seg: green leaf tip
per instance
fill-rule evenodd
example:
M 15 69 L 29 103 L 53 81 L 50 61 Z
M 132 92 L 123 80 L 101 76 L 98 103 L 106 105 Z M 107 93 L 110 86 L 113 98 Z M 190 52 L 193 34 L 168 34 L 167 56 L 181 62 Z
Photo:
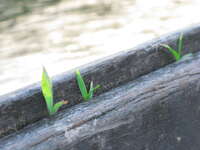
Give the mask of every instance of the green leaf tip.
M 181 56 L 182 53 L 183 45 L 183 33 L 181 33 L 178 41 L 178 52 Z

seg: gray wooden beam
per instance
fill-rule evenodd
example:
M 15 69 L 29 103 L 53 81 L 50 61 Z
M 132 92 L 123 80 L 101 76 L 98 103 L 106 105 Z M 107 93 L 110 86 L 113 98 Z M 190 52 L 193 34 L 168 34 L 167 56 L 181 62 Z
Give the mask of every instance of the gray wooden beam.
M 86 150 L 145 150 L 198 150 L 200 146 L 199 140 L 200 136 L 199 132 L 200 128 L 200 61 L 200 52 L 193 57 L 167 66 L 114 89 L 99 96 L 87 103 L 83 103 L 63 111 L 59 114 L 51 118 L 41 120 L 10 136 L 0 139 L 0 149 L 3 150 Z
M 96 94 L 96 96 L 106 92 L 114 88 L 124 84 L 137 78 L 145 74 L 149 73 L 166 65 L 172 62 L 172 58 L 170 54 L 159 45 L 163 43 L 174 46 L 181 32 L 184 33 L 184 53 L 190 52 L 195 52 L 199 50 L 200 44 L 200 26 L 195 26 L 162 37 L 141 45 L 133 49 L 121 52 L 117 54 L 111 56 L 83 66 L 80 69 L 86 79 L 87 84 L 91 80 L 93 80 L 95 84 L 100 84 L 101 87 Z M 40 82 L 17 91 L 0 97 L 0 137 L 7 135 L 23 128 L 29 124 L 33 123 L 47 116 L 46 106 L 45 106 L 43 97 L 41 93 Z M 76 83 L 75 79 L 74 70 L 65 73 L 54 78 L 54 85 L 55 101 L 63 100 L 69 100 L 69 104 L 64 106 L 63 109 L 68 108 L 78 103 L 82 102 L 81 96 Z

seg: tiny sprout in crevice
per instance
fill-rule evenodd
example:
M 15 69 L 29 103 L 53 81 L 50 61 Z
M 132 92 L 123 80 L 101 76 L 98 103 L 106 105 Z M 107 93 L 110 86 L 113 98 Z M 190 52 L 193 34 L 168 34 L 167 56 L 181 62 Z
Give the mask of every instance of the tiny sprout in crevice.
M 184 57 L 192 55 L 192 53 L 189 53 L 183 56 L 182 54 L 183 44 L 183 35 L 182 33 L 179 37 L 178 41 L 177 42 L 178 49 L 176 50 L 169 46 L 170 45 L 162 44 L 163 48 L 164 47 L 169 50 L 169 51 L 173 56 L 176 61 L 178 61 L 182 59 Z
M 52 82 L 51 79 L 49 77 L 47 72 L 45 68 L 43 67 L 42 79 L 41 84 L 42 92 L 45 99 L 46 105 L 50 116 L 51 115 L 52 115 L 56 113 L 61 106 L 68 103 L 68 101 L 63 101 L 65 100 L 55 103 L 54 105 L 53 94 Z
M 95 91 L 99 88 L 100 88 L 100 85 L 95 85 L 97 86 L 93 87 L 93 81 L 90 82 L 90 87 L 89 92 L 87 89 L 84 81 L 79 70 L 76 70 L 76 77 L 79 88 L 81 93 L 84 100 L 86 101 L 90 100 L 93 96 Z

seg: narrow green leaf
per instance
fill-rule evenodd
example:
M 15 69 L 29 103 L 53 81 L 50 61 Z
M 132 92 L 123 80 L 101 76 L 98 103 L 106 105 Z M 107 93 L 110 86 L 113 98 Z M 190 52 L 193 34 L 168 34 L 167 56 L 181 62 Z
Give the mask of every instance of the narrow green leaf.
M 91 99 L 93 96 L 95 91 L 99 88 L 100 88 L 100 85 L 95 86 L 95 88 L 93 88 L 93 82 L 91 82 L 90 85 L 89 95 L 89 99 Z
M 91 81 L 90 86 L 88 97 L 88 100 L 92 98 L 94 93 L 93 82 L 94 81 Z
M 79 70 L 76 70 L 76 77 L 78 84 L 79 88 L 84 99 L 85 100 L 89 99 L 88 98 L 88 94 L 85 83 L 83 79 Z
M 183 34 L 181 34 L 178 41 L 178 52 L 180 56 L 182 55 L 183 43 Z
M 61 106 L 68 103 L 68 101 L 59 101 L 61 102 L 57 102 L 53 107 L 53 113 L 56 113 Z
M 99 84 L 95 86 L 94 91 L 94 92 L 99 88 L 101 87 Z
M 162 46 L 168 49 L 171 53 L 175 59 L 177 61 L 181 59 L 181 57 L 179 53 L 175 50 L 169 46 L 165 44 L 162 44 Z
M 52 113 L 53 109 L 53 96 L 52 83 L 49 77 L 47 72 L 43 66 L 43 68 L 42 79 L 41 84 L 43 96 L 44 96 L 45 100 L 49 113 Z

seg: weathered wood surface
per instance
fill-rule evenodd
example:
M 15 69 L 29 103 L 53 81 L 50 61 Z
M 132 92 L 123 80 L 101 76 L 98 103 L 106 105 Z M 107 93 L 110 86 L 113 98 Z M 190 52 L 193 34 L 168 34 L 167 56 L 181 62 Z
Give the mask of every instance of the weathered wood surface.
M 62 112 L 52 118 L 42 120 L 14 134 L 0 140 L 0 149 L 3 150 L 86 150 L 154 150 L 199 150 L 200 145 L 199 141 L 200 137 L 200 108 L 200 53 L 198 53 L 193 58 L 169 65 L 156 71 L 128 83 L 103 94 L 88 103 L 83 103 Z
M 173 46 L 176 44 L 176 41 L 180 34 L 180 32 L 183 32 L 185 37 L 184 44 L 184 52 L 192 51 L 195 52 L 199 50 L 200 44 L 200 26 L 196 26 L 191 28 L 165 36 L 153 41 L 139 46 L 134 49 L 125 51 L 90 64 L 81 67 L 80 69 L 87 81 L 92 80 L 97 84 L 99 84 L 103 87 L 97 92 L 97 96 L 98 95 L 118 86 L 126 83 L 130 81 L 135 79 L 140 76 L 148 73 L 164 66 L 172 62 L 172 58 L 170 54 L 163 50 L 160 45 L 162 43 L 169 44 Z M 40 83 L 35 84 L 15 92 L 0 97 L 0 137 L 6 135 L 22 128 L 29 124 L 37 121 L 43 118 L 47 115 L 46 107 L 44 103 L 42 93 L 41 95 Z M 80 93 L 76 84 L 74 72 L 73 70 L 63 74 L 54 78 L 54 83 L 55 99 L 56 101 L 65 99 L 70 101 L 69 105 L 64 106 L 64 108 L 70 107 L 81 102 L 82 101 Z

